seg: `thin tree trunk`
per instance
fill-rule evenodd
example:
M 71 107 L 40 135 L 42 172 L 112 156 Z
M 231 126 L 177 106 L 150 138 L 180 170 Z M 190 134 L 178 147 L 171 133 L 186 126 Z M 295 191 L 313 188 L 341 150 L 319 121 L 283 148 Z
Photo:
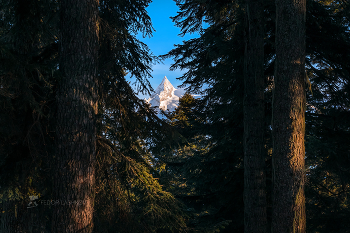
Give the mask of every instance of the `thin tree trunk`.
M 305 178 L 305 161 L 304 163 L 305 151 L 304 139 L 305 133 L 305 43 L 305 22 L 306 0 L 276 0 L 276 53 L 275 86 L 273 100 L 273 172 L 274 176 L 273 201 L 272 232 L 276 233 L 305 232 L 306 225 L 305 202 L 304 188 Z
M 54 208 L 52 226 L 52 232 L 62 233 L 71 232 L 87 233 L 92 232 L 93 226 L 94 184 L 95 180 L 94 173 L 94 167 L 96 151 L 95 134 L 96 136 L 95 116 L 97 109 L 97 86 L 96 82 L 98 51 L 98 0 L 61 0 L 61 12 L 60 65 L 61 79 L 58 86 L 57 99 L 56 151 L 55 158 L 54 199 Z
M 267 232 L 266 195 L 265 157 L 263 152 L 264 140 L 264 18 L 263 20 L 264 7 L 263 0 L 246 0 L 246 37 L 245 60 L 244 93 L 245 91 L 244 102 L 244 215 L 245 233 L 262 233 Z

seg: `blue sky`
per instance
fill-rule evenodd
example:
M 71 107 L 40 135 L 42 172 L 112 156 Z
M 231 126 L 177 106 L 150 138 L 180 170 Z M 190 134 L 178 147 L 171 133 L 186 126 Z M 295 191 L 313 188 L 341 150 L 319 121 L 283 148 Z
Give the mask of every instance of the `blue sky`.
M 161 55 L 165 54 L 174 48 L 174 44 L 182 44 L 182 41 L 191 39 L 200 35 L 196 34 L 193 34 L 182 37 L 178 36 L 180 29 L 173 24 L 172 20 L 168 17 L 177 15 L 177 11 L 179 10 L 174 1 L 170 0 L 155 0 L 148 6 L 147 10 L 152 21 L 155 32 L 153 32 L 153 37 L 149 38 L 142 38 L 141 33 L 137 37 L 138 39 L 147 44 L 154 55 Z M 182 75 L 185 71 L 178 70 L 172 71 L 168 70 L 173 62 L 171 58 L 163 61 L 163 64 L 157 64 L 152 67 L 153 71 L 152 74 L 153 78 L 149 80 L 151 84 L 154 89 L 159 85 L 162 80 L 165 75 L 176 89 L 177 86 L 182 84 L 182 81 L 175 79 Z

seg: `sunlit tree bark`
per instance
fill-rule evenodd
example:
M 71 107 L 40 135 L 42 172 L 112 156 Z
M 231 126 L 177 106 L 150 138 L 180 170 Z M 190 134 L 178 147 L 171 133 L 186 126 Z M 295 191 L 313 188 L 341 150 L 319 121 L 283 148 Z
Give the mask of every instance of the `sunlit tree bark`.
M 94 182 L 94 167 L 96 151 L 95 134 L 96 136 L 95 116 L 97 109 L 96 79 L 98 52 L 98 0 L 61 0 L 61 21 L 60 28 L 61 32 L 60 45 L 60 66 L 61 78 L 58 84 L 58 90 L 56 99 L 58 104 L 57 113 L 55 162 L 54 192 L 55 201 L 52 226 L 52 232 L 62 233 L 67 232 L 92 232 L 93 224 Z
M 306 0 L 276 0 L 276 56 L 275 79 L 275 85 L 273 101 L 273 177 L 274 181 L 273 196 L 272 232 L 276 233 L 305 232 L 305 198 L 304 194 L 305 172 L 304 163 L 305 151 L 304 141 L 305 131 L 305 22 Z

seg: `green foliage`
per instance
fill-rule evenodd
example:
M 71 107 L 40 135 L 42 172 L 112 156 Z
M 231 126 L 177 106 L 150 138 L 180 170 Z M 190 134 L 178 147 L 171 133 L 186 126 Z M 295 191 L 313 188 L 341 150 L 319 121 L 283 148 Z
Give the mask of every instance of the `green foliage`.
M 186 142 L 166 156 L 161 160 L 166 162 L 166 166 L 161 178 L 168 189 L 170 190 L 187 205 L 189 214 L 188 225 L 191 232 L 219 232 L 219 230 L 229 226 L 233 220 L 236 224 L 237 219 L 232 218 L 230 207 L 238 209 L 236 213 L 242 210 L 242 197 L 239 198 L 240 188 L 236 190 L 231 188 L 241 186 L 240 180 L 233 180 L 243 174 L 239 164 L 234 159 L 235 153 L 230 149 L 232 145 L 226 139 L 225 131 L 218 131 L 213 129 L 210 123 L 201 118 L 201 114 L 195 110 L 199 107 L 200 101 L 195 99 L 190 94 L 185 94 L 180 100 L 180 104 L 171 117 L 171 122 L 179 131 L 186 138 Z M 224 152 L 221 150 L 222 146 L 231 146 Z M 238 195 L 237 201 L 232 201 L 232 195 Z M 214 132 L 221 133 L 220 140 Z M 230 127 L 227 131 L 233 130 Z
M 0 50 L 0 101 L 1 105 L 0 118 L 0 172 L 0 178 L 2 182 L 2 191 L 8 192 L 12 189 L 20 189 L 22 194 L 17 197 L 24 200 L 30 192 L 43 192 L 43 188 L 34 184 L 33 179 L 42 184 L 46 182 L 44 170 L 49 166 L 45 160 L 51 148 L 52 142 L 50 129 L 52 122 L 48 118 L 53 115 L 52 103 L 54 96 L 52 88 L 56 74 L 57 54 L 57 47 L 55 33 L 55 10 L 56 4 L 50 1 L 34 2 L 30 4 L 26 1 L 3 1 L 1 7 L 4 14 L 1 21 Z M 51 15 L 46 15 L 42 13 L 50 11 Z
M 173 131 L 167 124 L 156 117 L 154 112 L 141 100 L 136 97 L 126 80 L 111 82 L 110 86 L 104 85 L 105 90 L 99 111 L 100 115 L 98 149 L 96 204 L 96 232 L 154 232 L 164 228 L 168 232 L 179 232 L 186 227 L 180 202 L 176 200 L 172 194 L 163 190 L 156 177 L 158 172 L 153 168 L 157 162 L 152 152 L 160 148 L 164 149 L 172 145 L 169 135 Z
M 350 162 L 348 156 L 350 135 L 349 130 L 349 111 L 327 111 L 322 111 L 324 114 L 309 113 L 308 119 L 307 152 L 307 160 L 309 169 L 307 175 L 308 181 L 308 185 L 306 190 L 308 195 L 307 211 L 310 216 L 309 225 L 310 232 L 347 232 L 349 228 L 346 220 L 349 216 L 349 181 Z
M 197 121 L 184 123 L 175 118 L 172 123 L 178 126 L 189 141 L 199 135 L 207 135 L 211 145 L 204 154 L 196 155 L 192 152 L 188 152 L 191 156 L 195 169 L 189 169 L 190 159 L 186 159 L 179 164 L 187 167 L 183 171 L 179 170 L 177 176 L 189 183 L 188 178 L 193 176 L 192 190 L 200 194 L 192 201 L 205 200 L 206 193 L 199 192 L 206 189 L 217 191 L 227 210 L 220 209 L 223 218 L 234 220 L 227 228 L 227 232 L 243 231 L 243 212 L 238 212 L 237 209 L 243 210 L 242 202 L 236 202 L 243 196 L 243 173 L 238 171 L 242 168 L 242 131 L 243 81 L 244 29 L 243 24 L 244 3 L 237 1 L 212 1 L 184 0 L 175 2 L 180 6 L 180 12 L 173 19 L 181 29 L 183 34 L 199 31 L 201 36 L 178 45 L 163 57 L 173 57 L 175 61 L 171 69 L 189 69 L 181 78 L 188 87 L 189 93 L 201 93 L 203 97 L 195 105 Z M 341 229 L 325 219 L 329 218 L 339 222 L 349 216 L 347 210 L 347 199 L 335 198 L 341 195 L 347 195 L 348 191 L 347 175 L 348 167 L 348 159 L 346 155 L 349 128 L 344 116 L 348 116 L 349 108 L 349 29 L 349 4 L 344 1 L 318 1 L 308 0 L 307 4 L 306 39 L 307 45 L 306 70 L 309 86 L 312 91 L 308 96 L 307 127 L 307 145 L 306 158 L 308 173 L 307 197 L 309 232 L 347 232 L 346 227 Z M 273 89 L 275 24 L 275 7 L 273 1 L 265 1 L 265 29 L 266 33 L 264 49 L 265 57 L 266 93 L 266 154 L 271 154 L 270 124 L 271 120 L 271 93 Z M 187 146 L 175 153 L 175 160 L 183 155 L 183 151 L 191 151 L 195 146 Z M 330 119 L 337 127 L 329 130 L 325 119 Z M 208 202 L 200 202 L 207 207 L 215 203 L 215 197 Z M 268 166 L 267 175 L 271 174 L 270 158 L 266 162 Z M 210 26 L 205 29 L 201 27 L 203 20 Z M 212 220 L 216 219 L 216 215 L 207 215 Z M 268 186 L 271 186 L 271 179 L 267 178 Z M 169 166 L 177 164 L 174 162 L 169 162 Z M 180 113 L 178 118 L 185 119 Z M 220 184 L 226 188 L 220 190 Z M 267 195 L 272 196 L 267 188 Z M 331 213 L 338 213 L 331 218 Z M 203 91 L 202 86 L 209 87 Z
M 46 196 L 50 189 L 49 156 L 53 146 L 52 131 L 54 108 L 54 92 L 52 88 L 57 77 L 57 59 L 58 55 L 57 36 L 57 3 L 53 1 L 19 1 L 1 1 L 0 6 L 1 17 L 0 22 L 0 160 L 0 178 L 1 182 L 0 197 L 0 217 L 2 221 L 1 231 L 8 232 L 25 232 L 29 227 L 34 231 L 47 223 L 44 217 L 39 223 L 36 219 L 48 214 L 42 207 L 30 213 L 27 207 L 31 195 Z
M 138 80 L 139 91 L 149 92 L 150 86 L 146 78 L 150 76 L 150 65 L 158 60 L 151 54 L 146 45 L 136 39 L 137 31 L 150 36 L 152 31 L 151 21 L 145 9 L 150 1 L 133 0 L 128 2 L 100 1 L 100 30 L 99 73 L 99 111 L 97 119 L 97 138 L 98 152 L 96 172 L 96 191 L 94 220 L 96 232 L 181 232 L 185 227 L 181 204 L 171 193 L 164 191 L 155 177 L 158 173 L 153 167 L 156 162 L 153 151 L 162 151 L 177 142 L 171 139 L 177 135 L 167 124 L 156 116 L 155 112 L 136 96 L 125 76 L 128 72 Z M 41 200 L 50 200 L 51 176 L 50 160 L 54 143 L 55 101 L 56 83 L 59 79 L 58 60 L 58 47 L 59 41 L 58 32 L 58 1 L 25 1 L 1 1 L 0 10 L 2 16 L 0 20 L 0 107 L 0 136 L 1 220 L 6 222 L 1 231 L 18 232 L 28 232 L 34 229 L 50 229 L 50 206 L 41 205 L 32 209 L 26 209 L 30 195 L 38 195 Z M 28 221 L 28 215 L 37 220 L 41 219 L 33 229 L 33 220 Z
M 172 69 L 188 69 L 182 78 L 189 91 L 180 101 L 180 105 L 170 117 L 170 121 L 161 120 L 145 103 L 137 98 L 126 79 L 128 73 L 136 77 L 139 91 L 146 93 L 151 89 L 148 80 L 151 65 L 159 60 L 148 50 L 146 45 L 136 39 L 135 32 L 141 32 L 145 36 L 151 36 L 152 26 L 146 8 L 151 1 L 100 1 L 99 102 L 97 137 L 98 154 L 96 172 L 95 232 L 243 232 L 243 105 L 244 5 L 242 1 L 178 0 L 180 11 L 172 20 L 181 28 L 183 34 L 198 31 L 201 36 L 178 45 L 165 56 L 176 58 Z M 59 78 L 58 63 L 59 31 L 58 2 L 50 0 L 9 0 L 0 2 L 0 203 L 1 221 L 8 221 L 7 231 L 17 232 L 36 231 L 40 226 L 49 230 L 50 208 L 42 205 L 36 209 L 27 209 L 29 195 L 37 195 L 43 199 L 50 199 L 51 180 L 50 159 L 54 142 L 53 131 L 54 127 L 56 82 Z M 349 150 L 350 50 L 349 31 L 350 7 L 346 1 L 317 1 L 309 0 L 307 8 L 307 50 L 306 71 L 312 93 L 308 94 L 306 154 L 308 184 L 307 189 L 308 232 L 348 232 L 349 206 Z M 271 93 L 273 87 L 275 14 L 273 1 L 265 1 L 266 33 L 265 41 L 266 109 L 266 154 L 271 153 L 270 129 Z M 195 99 L 188 93 L 198 93 L 202 95 L 202 99 Z M 209 28 L 202 28 L 202 21 L 208 22 Z
M 310 29 L 307 35 L 307 50 L 310 55 L 307 58 L 307 74 L 311 84 L 311 92 L 308 97 L 308 108 L 306 118 L 306 160 L 308 171 L 307 175 L 308 183 L 306 187 L 308 225 L 308 232 L 348 232 L 349 227 L 346 223 L 350 213 L 348 209 L 349 201 L 347 197 L 349 193 L 349 175 L 350 163 L 347 151 L 349 151 L 349 114 L 350 110 L 349 73 L 350 69 L 349 58 L 350 47 L 349 24 L 349 4 L 345 2 L 333 1 L 309 1 L 308 6 L 310 13 L 306 18 Z
M 223 1 L 219 4 L 215 1 L 181 1 L 180 9 L 184 11 L 174 18 L 185 34 L 187 32 L 190 19 L 193 25 L 201 24 L 203 18 L 209 23 L 209 27 L 200 31 L 201 37 L 187 41 L 182 45 L 178 45 L 165 56 L 175 57 L 175 62 L 172 68 L 189 69 L 181 78 L 188 87 L 189 93 L 202 93 L 202 98 L 197 100 L 192 114 L 196 116 L 194 121 L 189 121 L 186 128 L 181 131 L 187 138 L 190 144 L 189 149 L 185 146 L 182 150 L 189 151 L 190 155 L 182 162 L 184 169 L 179 171 L 179 176 L 186 180 L 186 184 L 192 192 L 182 194 L 182 198 L 186 204 L 193 208 L 195 213 L 189 225 L 200 232 L 205 229 L 209 232 L 219 231 L 224 232 L 243 232 L 243 113 L 243 76 L 244 34 L 244 11 L 238 2 L 232 1 Z M 206 14 L 198 14 L 194 17 L 197 5 L 201 4 L 199 8 Z M 177 117 L 182 117 L 180 112 Z M 207 87 L 204 91 L 201 87 Z

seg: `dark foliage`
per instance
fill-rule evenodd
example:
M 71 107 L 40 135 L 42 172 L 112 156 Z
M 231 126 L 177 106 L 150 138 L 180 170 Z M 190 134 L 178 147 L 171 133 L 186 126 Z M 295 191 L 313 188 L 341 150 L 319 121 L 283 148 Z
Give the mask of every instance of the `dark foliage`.
M 199 38 L 186 41 L 169 52 L 165 57 L 173 57 L 175 62 L 172 68 L 189 69 L 181 78 L 190 93 L 201 93 L 202 97 L 193 108 L 198 119 L 186 129 L 181 123 L 181 131 L 189 140 L 201 135 L 210 138 L 207 145 L 211 145 L 204 154 L 193 156 L 180 163 L 187 168 L 182 171 L 180 179 L 195 179 L 192 186 L 197 194 L 195 198 L 187 194 L 189 204 L 201 200 L 203 205 L 197 205 L 197 210 L 220 206 L 212 195 L 207 200 L 207 189 L 219 193 L 222 207 L 214 214 L 206 215 L 212 221 L 217 221 L 219 216 L 225 219 L 234 221 L 222 231 L 233 232 L 243 231 L 243 222 L 242 203 L 243 187 L 243 172 L 238 172 L 242 167 L 242 140 L 243 70 L 244 38 L 243 16 L 245 11 L 243 2 L 229 1 L 190 1 L 176 1 L 182 11 L 172 19 L 181 29 L 183 34 L 198 31 L 202 34 Z M 317 232 L 346 232 L 346 226 L 340 229 L 340 224 L 332 225 L 328 217 L 342 223 L 348 215 L 346 198 L 348 191 L 347 175 L 349 158 L 346 154 L 349 128 L 345 119 L 349 111 L 349 36 L 349 4 L 344 1 L 310 1 L 307 4 L 306 32 L 307 52 L 306 70 L 308 79 L 306 81 L 309 87 L 307 116 L 306 159 L 308 172 L 307 203 L 308 231 Z M 274 2 L 268 0 L 265 4 L 265 63 L 266 91 L 265 95 L 266 107 L 266 135 L 267 176 L 271 176 L 271 137 L 270 133 L 271 115 L 271 92 L 273 88 L 275 25 L 275 15 Z M 271 178 L 267 178 L 267 196 L 271 198 Z M 208 28 L 202 28 L 203 20 L 209 24 Z M 177 164 L 170 162 L 169 167 Z M 270 205 L 267 212 L 270 216 Z M 221 185 L 222 189 L 214 189 Z M 190 170 L 187 166 L 194 167 Z M 222 215 L 217 215 L 221 211 Z

